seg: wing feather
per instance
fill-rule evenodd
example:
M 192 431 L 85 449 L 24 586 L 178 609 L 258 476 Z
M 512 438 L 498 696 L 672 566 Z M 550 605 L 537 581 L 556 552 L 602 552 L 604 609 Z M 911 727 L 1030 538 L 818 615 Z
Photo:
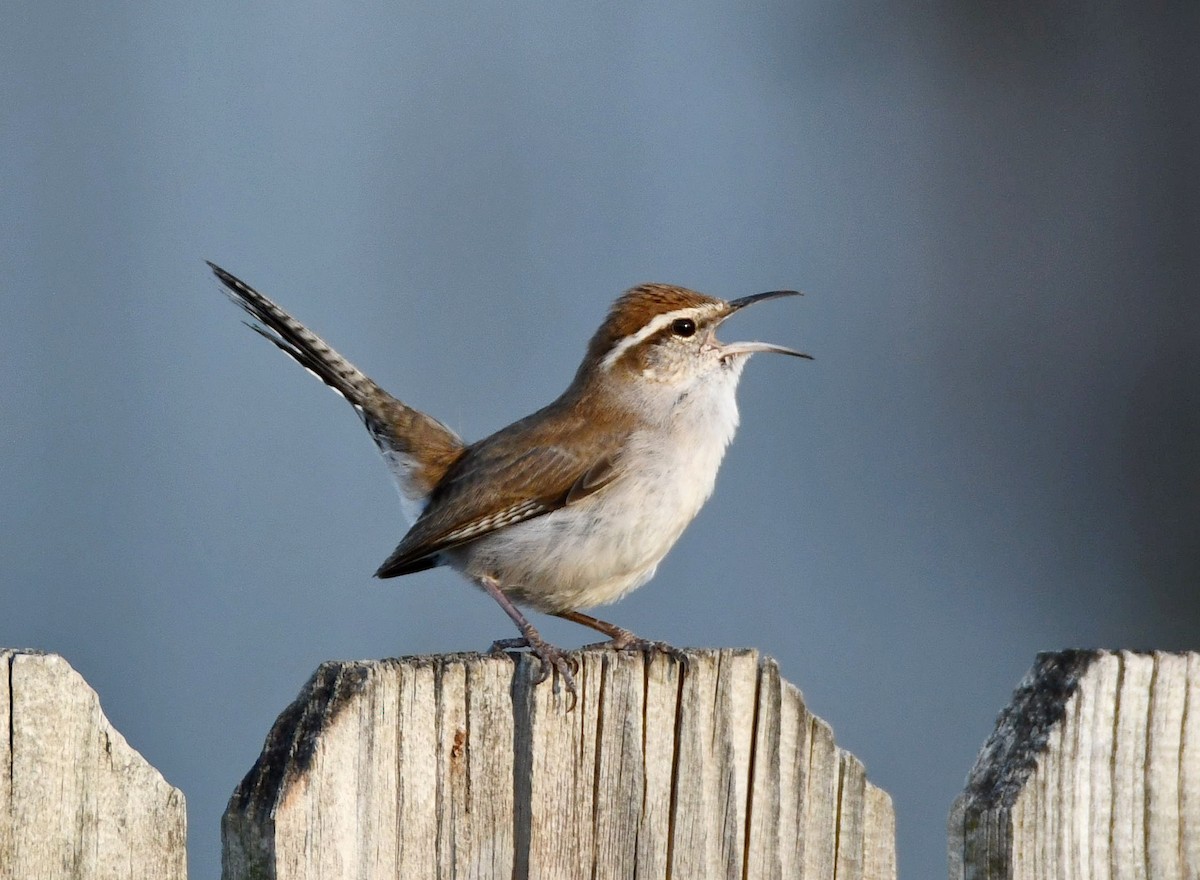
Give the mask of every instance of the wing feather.
M 429 568 L 438 553 L 477 539 L 489 533 L 543 515 L 579 501 L 606 487 L 619 473 L 612 459 L 588 460 L 560 445 L 539 445 L 518 454 L 505 454 L 502 444 L 485 444 L 469 449 L 452 467 L 435 491 L 423 513 L 375 575 L 383 579 Z M 502 491 L 497 492 L 495 474 L 503 472 Z

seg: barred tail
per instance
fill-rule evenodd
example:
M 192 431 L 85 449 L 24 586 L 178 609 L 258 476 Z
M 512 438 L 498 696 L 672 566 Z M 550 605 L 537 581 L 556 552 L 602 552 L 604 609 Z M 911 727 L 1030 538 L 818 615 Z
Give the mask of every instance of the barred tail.
M 437 420 L 406 405 L 382 389 L 365 374 L 271 300 L 211 261 L 205 261 L 224 286 L 231 300 L 253 318 L 249 326 L 346 399 L 360 415 L 388 463 L 398 483 L 403 499 L 419 505 L 441 478 L 449 466 L 462 452 L 464 444 L 456 434 Z
M 316 335 L 271 300 L 212 262 L 206 261 L 216 276 L 224 285 L 231 300 L 253 318 L 255 323 L 246 322 L 249 327 L 267 339 L 355 406 L 365 410 L 376 402 L 378 396 L 385 393 L 368 377 Z

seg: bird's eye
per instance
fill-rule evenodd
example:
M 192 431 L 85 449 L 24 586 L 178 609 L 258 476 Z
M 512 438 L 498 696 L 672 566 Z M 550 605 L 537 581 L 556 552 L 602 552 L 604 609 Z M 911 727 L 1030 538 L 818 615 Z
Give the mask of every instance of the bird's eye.
M 683 337 L 690 337 L 694 335 L 696 331 L 696 324 L 691 318 L 680 318 L 673 321 L 671 327 L 672 331 L 676 336 Z

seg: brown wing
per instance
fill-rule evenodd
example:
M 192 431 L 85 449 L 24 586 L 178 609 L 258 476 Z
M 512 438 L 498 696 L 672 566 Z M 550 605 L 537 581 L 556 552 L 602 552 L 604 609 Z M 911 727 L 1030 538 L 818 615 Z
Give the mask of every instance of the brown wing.
M 389 558 L 377 569 L 376 577 L 388 578 L 423 570 L 437 565 L 437 553 L 468 542 L 491 532 L 560 509 L 602 489 L 616 477 L 618 471 L 611 459 L 587 460 L 563 446 L 551 445 L 534 446 L 516 454 L 503 451 L 508 444 L 486 444 L 469 449 L 450 469 L 431 497 L 425 510 Z

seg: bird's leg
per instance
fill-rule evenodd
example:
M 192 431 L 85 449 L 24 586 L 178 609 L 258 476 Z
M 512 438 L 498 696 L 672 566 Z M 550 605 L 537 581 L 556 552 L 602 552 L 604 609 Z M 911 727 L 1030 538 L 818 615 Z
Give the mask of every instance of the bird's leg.
M 585 648 L 606 647 L 622 651 L 661 652 L 679 661 L 686 662 L 687 656 L 685 652 L 664 642 L 643 639 L 626 629 L 578 611 L 555 612 L 555 616 L 593 629 L 609 637 L 609 641 L 584 646 Z
M 577 701 L 577 690 L 572 667 L 576 664 L 562 650 L 546 642 L 516 606 L 502 591 L 498 581 L 488 576 L 478 578 L 479 585 L 500 605 L 522 634 L 520 638 L 493 641 L 492 652 L 498 652 L 513 648 L 528 648 L 541 662 L 541 668 L 533 683 L 538 685 L 545 680 L 553 670 L 561 674 L 567 690 L 570 695 L 572 709 Z
M 622 649 L 637 642 L 642 641 L 630 631 L 616 625 L 577 611 L 566 611 L 562 612 L 554 612 L 554 616 L 588 627 L 609 637 L 612 647 Z

